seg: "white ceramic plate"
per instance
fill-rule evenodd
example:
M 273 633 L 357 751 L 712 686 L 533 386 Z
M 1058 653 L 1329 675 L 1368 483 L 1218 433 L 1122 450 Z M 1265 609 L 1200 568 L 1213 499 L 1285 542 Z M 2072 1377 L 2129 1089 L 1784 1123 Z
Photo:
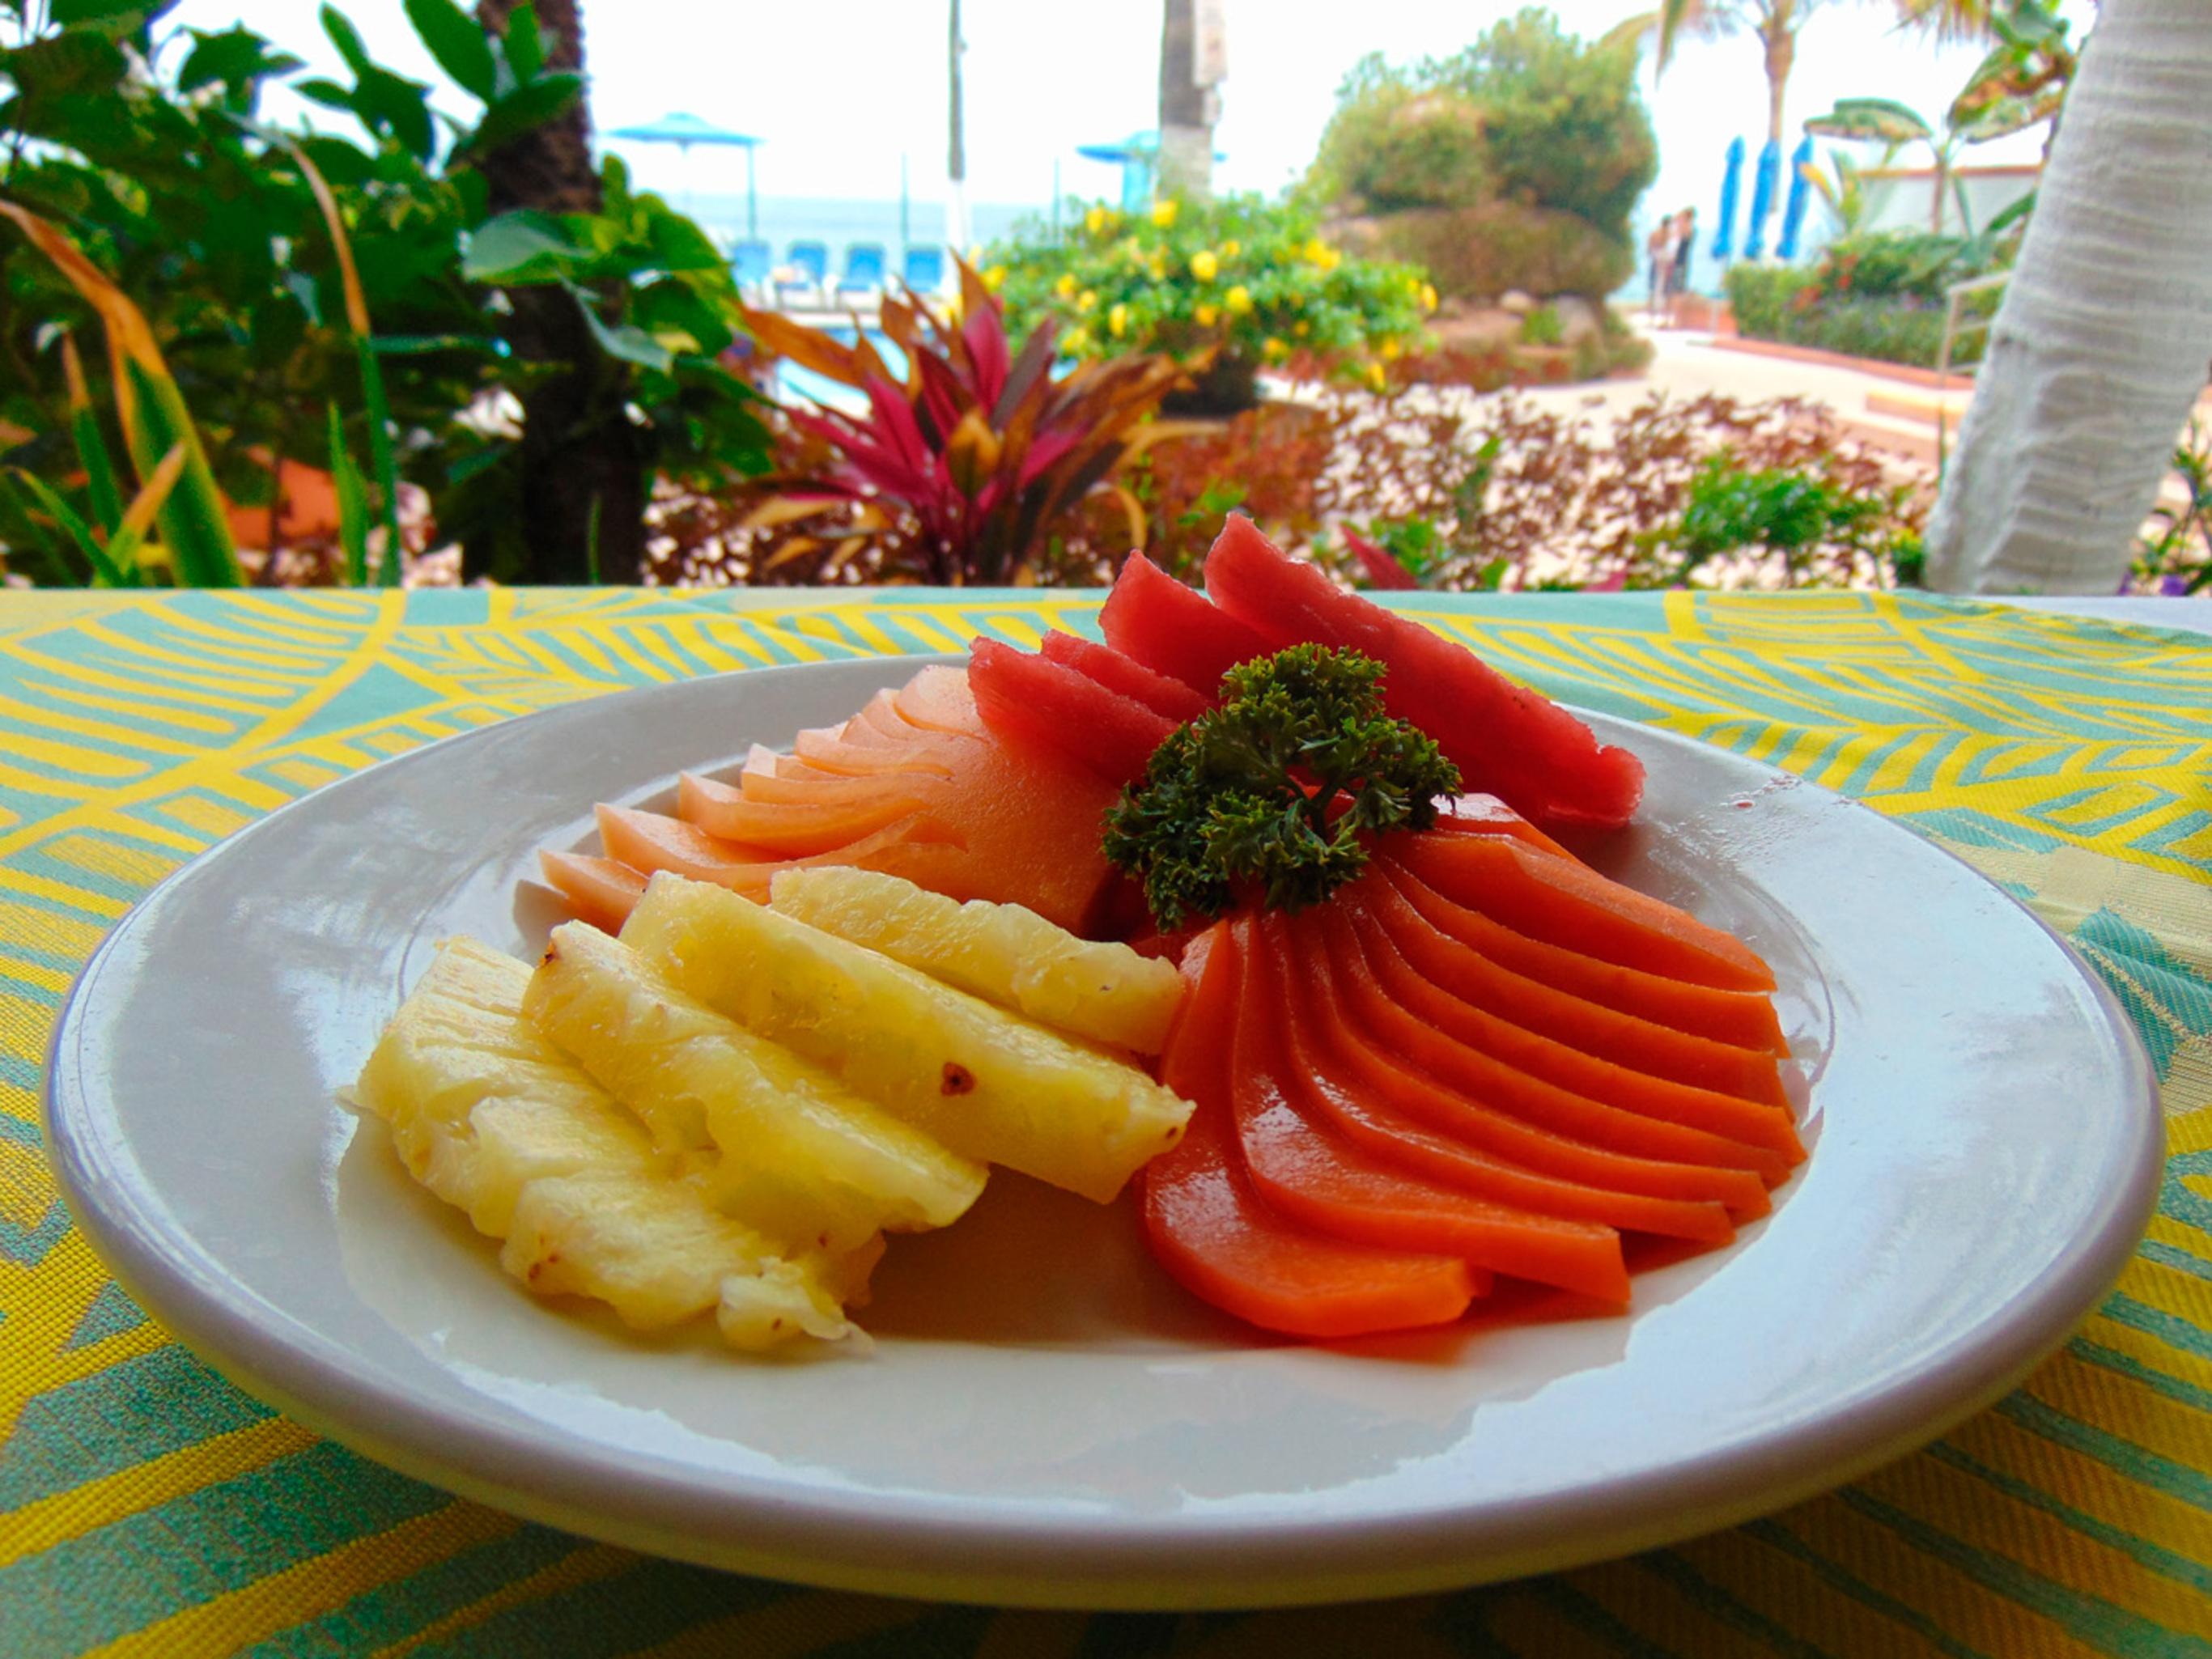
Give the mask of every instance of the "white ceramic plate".
M 550 1523 L 674 1556 L 830 1585 L 1009 1603 L 1168 1607 L 1323 1601 L 1473 1583 L 1624 1553 L 1773 1510 L 1907 1450 L 2002 1393 L 2064 1335 L 2116 1276 L 2150 1212 L 2161 1145 L 2152 1076 L 2112 998 L 2054 937 L 1996 887 L 1874 812 L 1721 751 L 1601 717 L 1593 723 L 1648 761 L 1647 810 L 1602 860 L 1625 879 L 1741 934 L 1777 967 L 1810 1162 L 1731 1248 L 1639 1276 L 1634 1311 L 1325 1349 L 1270 1342 L 1194 1304 L 1148 1262 L 1127 1202 L 1106 1210 L 1000 1175 L 974 1215 L 949 1233 L 895 1243 L 866 1321 L 880 1339 L 872 1358 L 748 1363 L 700 1336 L 656 1343 L 531 1300 L 497 1270 L 491 1246 L 403 1176 L 381 1133 L 335 1103 L 437 938 L 461 931 L 523 953 L 555 915 L 518 890 L 539 846 L 582 843 L 594 799 L 647 799 L 674 774 L 844 716 L 914 662 L 816 665 L 663 686 L 566 708 L 445 742 L 333 785 L 249 828 L 160 887 L 117 927 L 87 969 L 58 1026 L 48 1084 L 53 1152 L 76 1217 L 133 1294 L 242 1386 L 343 1442 L 441 1486 Z

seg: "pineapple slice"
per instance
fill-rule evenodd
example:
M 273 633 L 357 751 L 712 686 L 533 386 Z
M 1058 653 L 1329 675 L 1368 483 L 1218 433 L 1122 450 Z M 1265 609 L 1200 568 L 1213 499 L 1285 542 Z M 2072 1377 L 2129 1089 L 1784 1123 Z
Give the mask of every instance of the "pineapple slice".
M 787 1043 L 836 1072 L 851 1086 L 968 1157 L 1004 1164 L 1101 1202 L 1113 1199 L 1135 1169 L 1178 1141 L 1192 1106 L 1126 1061 L 1026 1020 L 879 954 L 718 888 L 663 873 L 654 876 L 622 935 L 687 994 L 773 1041 Z
M 842 1260 L 818 1254 L 786 1260 L 760 1235 L 720 1213 L 700 1180 L 678 1176 L 628 1112 L 563 1057 L 520 1013 L 528 967 L 467 939 L 447 941 L 373 1051 L 354 1091 L 362 1108 L 386 1122 L 408 1170 L 439 1197 L 466 1212 L 479 1231 L 506 1241 L 501 1264 L 539 1294 L 578 1293 L 605 1302 L 630 1326 L 654 1329 L 716 1310 L 734 1346 L 766 1347 L 805 1334 L 831 1339 L 854 1334 L 838 1299 L 874 1261 L 878 1244 Z
M 1149 1054 L 1160 1053 L 1184 994 L 1183 978 L 1170 963 L 1141 956 L 1124 944 L 1087 941 L 1018 904 L 956 900 L 890 873 L 827 866 L 781 872 L 771 884 L 772 907 L 815 927 L 888 956 L 998 1005 L 1075 1036 Z
M 843 1086 L 830 1073 L 695 1002 L 625 944 L 580 922 L 559 927 L 522 1002 L 532 1021 L 650 1128 L 655 1144 L 677 1153 L 714 1146 L 721 1155 L 708 1174 L 725 1208 L 787 1244 L 842 1251 L 859 1247 L 883 1228 L 908 1231 L 945 1226 L 962 1215 L 981 1191 L 987 1171 Z

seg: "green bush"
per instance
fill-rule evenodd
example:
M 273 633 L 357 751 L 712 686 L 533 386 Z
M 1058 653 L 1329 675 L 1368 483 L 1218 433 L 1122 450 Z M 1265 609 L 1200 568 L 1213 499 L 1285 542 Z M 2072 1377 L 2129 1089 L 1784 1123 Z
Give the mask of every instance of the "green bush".
M 1636 85 L 1636 52 L 1624 43 L 1585 43 L 1564 31 L 1550 12 L 1531 9 L 1492 26 L 1473 45 L 1451 57 L 1397 69 L 1370 55 L 1346 79 L 1306 183 L 1306 194 L 1351 215 L 1385 216 L 1381 235 L 1429 264 L 1446 293 L 1492 295 L 1507 288 L 1601 295 L 1620 284 L 1635 266 L 1627 217 L 1656 171 L 1656 139 Z
M 1527 314 L 1522 319 L 1519 336 L 1524 343 L 1540 346 L 1557 346 L 1564 342 L 1564 328 L 1559 312 L 1553 307 L 1546 305 Z
M 985 283 L 1003 295 L 1010 332 L 1018 339 L 1047 317 L 1060 323 L 1061 349 L 1083 359 L 1158 349 L 1188 362 L 1213 349 L 1227 386 L 1257 365 L 1279 363 L 1298 352 L 1344 365 L 1379 384 L 1383 373 L 1379 358 L 1395 356 L 1420 338 L 1422 317 L 1436 305 L 1435 291 L 1419 266 L 1351 258 L 1320 235 L 1316 216 L 1304 208 L 1242 195 L 1201 204 L 1164 199 L 1147 214 L 1129 217 L 1103 205 L 1091 205 L 1059 240 L 1035 225 L 988 250 L 983 260 Z
M 1856 284 L 1838 292 L 1824 286 L 1820 270 L 1738 265 L 1725 279 L 1738 334 L 1746 337 L 1801 345 L 1911 366 L 1934 368 L 1939 362 L 1946 302 L 1922 296 L 1904 277 L 1905 286 L 1874 295 L 1864 295 Z M 1982 331 L 1962 327 L 1951 354 L 1954 365 L 1978 362 L 1985 336 Z M 1983 294 L 1961 308 L 1961 320 L 1989 315 L 1996 296 Z M 1887 280 L 1897 265 L 1877 267 L 1878 280 Z
M 1760 265 L 1746 263 L 1732 266 L 1726 273 L 1725 285 L 1738 332 L 1747 338 L 1781 340 L 1784 319 L 1800 294 L 1812 287 L 1814 280 L 1811 272 L 1796 267 Z
M 1437 85 L 1460 92 L 1480 110 L 1498 193 L 1578 215 L 1610 234 L 1626 238 L 1630 213 L 1656 173 L 1656 139 L 1637 86 L 1638 52 L 1632 44 L 1603 41 L 1586 44 L 1562 29 L 1553 13 L 1533 7 L 1494 25 L 1471 47 L 1433 67 Z
M 1378 58 L 1369 58 L 1354 76 L 1370 71 L 1381 78 L 1357 105 L 1341 107 L 1323 144 L 1325 185 L 1316 179 L 1317 192 L 1327 199 L 1360 203 L 1372 210 L 1453 205 L 1484 199 L 1492 193 L 1481 112 L 1464 97 L 1441 91 L 1423 91 L 1389 76 Z

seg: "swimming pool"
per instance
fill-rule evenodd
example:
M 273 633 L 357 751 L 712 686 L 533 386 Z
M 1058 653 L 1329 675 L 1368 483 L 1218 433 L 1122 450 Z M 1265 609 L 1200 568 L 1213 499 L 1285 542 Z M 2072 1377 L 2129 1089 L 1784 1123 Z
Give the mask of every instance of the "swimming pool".
M 787 401 L 818 402 L 840 410 L 854 410 L 865 406 L 866 399 L 860 392 L 786 359 L 777 366 L 776 388 L 779 398 Z M 860 331 L 848 325 L 823 330 L 830 337 L 850 346 L 864 331 L 868 343 L 873 346 L 894 376 L 902 380 L 908 366 L 903 352 L 878 330 Z

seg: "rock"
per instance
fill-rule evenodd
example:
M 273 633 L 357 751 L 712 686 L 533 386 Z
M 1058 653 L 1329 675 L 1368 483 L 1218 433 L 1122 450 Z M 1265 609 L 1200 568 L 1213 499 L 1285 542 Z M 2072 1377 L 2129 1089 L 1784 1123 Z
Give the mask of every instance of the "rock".
M 1519 339 L 1522 316 L 1500 306 L 1462 307 L 1449 317 L 1441 311 L 1429 322 L 1429 331 L 1443 349 L 1480 353 L 1513 344 Z
M 1555 296 L 1549 303 L 1561 325 L 1561 344 L 1572 348 L 1599 337 L 1602 331 L 1602 321 L 1597 304 L 1591 300 L 1573 295 Z
M 1626 238 L 1615 239 L 1576 215 L 1501 200 L 1475 207 L 1414 210 L 1344 222 L 1335 228 L 1347 251 L 1400 258 L 1425 266 L 1441 295 L 1475 300 L 1515 291 L 1534 310 L 1533 295 L 1607 295 L 1634 274 L 1635 255 Z
M 1538 309 L 1537 301 L 1528 293 L 1517 288 L 1510 289 L 1498 300 L 1498 308 L 1516 317 L 1526 317 Z

